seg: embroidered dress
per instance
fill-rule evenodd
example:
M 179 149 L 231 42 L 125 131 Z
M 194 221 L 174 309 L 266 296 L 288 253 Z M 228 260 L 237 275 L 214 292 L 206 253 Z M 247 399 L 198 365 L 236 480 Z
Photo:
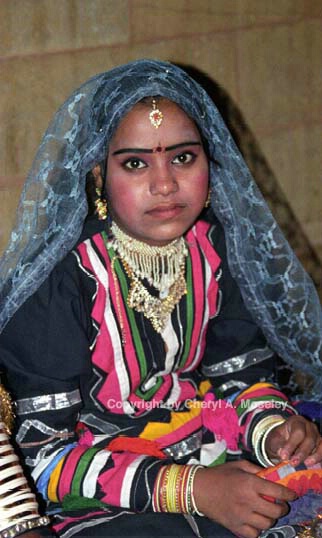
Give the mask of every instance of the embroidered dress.
M 172 462 L 215 464 L 251 448 L 252 433 L 267 413 L 285 417 L 294 412 L 274 384 L 274 350 L 285 362 L 313 377 L 306 388 L 306 395 L 321 400 L 321 306 L 313 285 L 287 244 L 210 97 L 184 71 L 168 63 L 151 60 L 139 60 L 93 77 L 76 90 L 59 109 L 43 138 L 21 196 L 17 224 L 0 264 L 0 361 L 17 406 L 16 437 L 36 483 L 55 518 L 57 532 L 63 536 L 227 536 L 232 534 L 206 518 L 152 512 L 153 487 L 159 468 Z M 126 292 L 129 283 L 126 269 L 109 246 L 109 228 L 88 221 L 79 241 L 88 213 L 86 175 L 99 163 L 105 162 L 109 143 L 123 116 L 145 97 L 162 96 L 176 103 L 196 124 L 205 143 L 209 165 L 209 180 L 212 191 L 210 216 L 213 226 L 200 221 L 189 234 L 185 274 L 188 294 L 184 294 L 159 334 L 146 316 L 127 307 Z
M 60 264 L 41 288 L 17 313 L 4 331 L 1 340 L 1 354 L 7 367 L 10 386 L 17 399 L 17 440 L 25 453 L 38 489 L 49 502 L 49 511 L 56 512 L 56 531 L 65 536 L 79 533 L 92 523 L 109 524 L 132 512 L 150 513 L 154 481 L 160 466 L 173 462 L 212 465 L 223 462 L 227 454 L 236 455 L 250 448 L 251 431 L 258 420 L 275 407 L 283 417 L 294 412 L 282 394 L 270 382 L 273 377 L 273 352 L 267 347 L 263 336 L 251 319 L 229 274 L 223 246 L 223 235 L 220 225 L 199 220 L 185 238 L 188 249 L 186 264 L 187 294 L 183 296 L 160 334 L 154 330 L 149 320 L 126 305 L 129 282 L 121 262 L 115 255 L 108 229 L 90 235 Z M 18 328 L 22 338 L 14 344 L 10 333 Z M 250 383 L 260 378 L 262 382 L 248 388 Z
M 105 162 L 110 141 L 121 120 L 134 105 L 146 97 L 161 96 L 177 104 L 196 124 L 205 142 L 209 164 L 209 178 L 212 195 L 210 199 L 212 209 L 225 231 L 229 268 L 238 285 L 246 306 L 272 348 L 293 368 L 298 368 L 309 376 L 305 395 L 320 401 L 322 397 L 321 365 L 322 355 L 322 312 L 320 302 L 313 284 L 287 243 L 250 173 L 248 168 L 213 102 L 201 86 L 181 69 L 167 62 L 144 59 L 128 63 L 92 77 L 76 90 L 57 111 L 42 140 L 25 184 L 17 213 L 17 221 L 6 250 L 0 261 L 0 331 L 4 327 L 14 313 L 48 276 L 59 261 L 63 259 L 79 240 L 88 211 L 87 196 L 85 187 L 86 175 L 99 163 Z

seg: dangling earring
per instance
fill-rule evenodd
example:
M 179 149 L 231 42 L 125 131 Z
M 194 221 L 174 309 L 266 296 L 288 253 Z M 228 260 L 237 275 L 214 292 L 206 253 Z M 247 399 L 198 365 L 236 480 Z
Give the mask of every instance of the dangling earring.
M 207 208 L 210 206 L 211 198 L 211 187 L 209 187 L 208 192 L 207 198 L 205 202 L 204 207 Z
M 102 192 L 100 188 L 96 187 L 95 191 L 97 195 L 97 197 L 94 202 L 95 207 L 97 211 L 95 211 L 98 216 L 99 221 L 100 220 L 106 220 L 108 214 L 107 203 L 106 199 L 102 197 Z

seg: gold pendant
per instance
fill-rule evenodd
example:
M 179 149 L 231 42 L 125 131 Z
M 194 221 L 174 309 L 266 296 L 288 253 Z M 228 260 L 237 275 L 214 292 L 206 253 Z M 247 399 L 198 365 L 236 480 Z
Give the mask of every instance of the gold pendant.
M 164 299 L 152 296 L 138 278 L 135 277 L 126 263 L 122 260 L 125 270 L 131 281 L 127 302 L 128 306 L 143 314 L 151 323 L 155 331 L 159 333 L 163 331 L 170 316 L 174 308 L 179 302 L 183 295 L 187 294 L 186 282 L 184 276 L 184 267 L 183 267 L 178 279 L 171 287 L 168 294 Z

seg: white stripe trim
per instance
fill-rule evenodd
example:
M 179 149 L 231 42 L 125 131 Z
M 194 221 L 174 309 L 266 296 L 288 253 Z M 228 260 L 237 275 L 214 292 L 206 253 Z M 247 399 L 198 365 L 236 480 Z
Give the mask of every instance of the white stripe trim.
M 94 498 L 96 493 L 97 480 L 100 473 L 105 465 L 111 454 L 111 452 L 106 450 L 102 450 L 97 453 L 94 457 L 90 465 L 84 478 L 83 485 L 83 496 L 90 498 Z
M 47 467 L 54 458 L 61 452 L 65 449 L 65 446 L 63 446 L 46 457 L 41 460 L 34 469 L 31 474 L 36 483 L 39 477 Z
M 165 361 L 165 367 L 163 371 L 160 371 L 158 375 L 168 374 L 172 371 L 175 360 L 176 355 L 178 351 L 179 347 L 178 339 L 171 322 L 171 317 L 170 315 L 165 327 L 161 334 L 162 337 L 165 343 L 166 354 Z
M 166 402 L 166 405 L 171 406 L 175 404 L 179 399 L 181 392 L 181 387 L 179 383 L 178 376 L 179 375 L 175 372 L 174 371 L 171 375 L 173 384 L 171 392 Z
M 202 324 L 196 349 L 195 357 L 191 364 L 184 370 L 186 371 L 190 371 L 194 370 L 196 365 L 200 360 L 201 347 L 204 335 L 206 325 L 209 319 L 209 312 L 208 289 L 211 281 L 212 275 L 211 269 L 209 264 L 207 261 L 206 257 L 204 257 L 205 265 L 204 263 L 205 273 L 205 291 L 204 289 L 205 297 L 205 304 L 204 308 Z
M 93 248 L 89 240 L 85 242 L 87 248 L 87 252 L 95 273 L 97 277 L 104 287 L 106 292 L 106 301 L 104 315 L 105 322 L 110 334 L 114 353 L 114 363 L 120 388 L 121 400 L 123 403 L 123 409 L 125 413 L 132 414 L 133 412 L 132 406 L 126 401 L 128 399 L 130 392 L 130 385 L 128 376 L 123 357 L 122 345 L 115 318 L 112 311 L 109 290 L 109 282 L 108 273 Z
M 122 485 L 120 496 L 120 506 L 127 508 L 131 507 L 130 506 L 130 495 L 133 479 L 138 468 L 141 463 L 147 456 L 140 456 L 128 466 L 124 475 Z

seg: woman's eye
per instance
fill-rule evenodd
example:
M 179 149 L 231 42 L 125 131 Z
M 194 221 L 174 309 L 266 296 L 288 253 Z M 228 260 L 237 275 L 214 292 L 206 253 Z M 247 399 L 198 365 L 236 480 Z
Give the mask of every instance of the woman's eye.
M 136 158 L 129 158 L 131 159 L 127 159 L 123 164 L 124 168 L 130 169 L 131 170 L 135 170 L 139 169 L 144 168 L 147 166 L 145 162 L 140 159 Z
M 196 156 L 193 153 L 189 152 L 185 152 L 178 155 L 174 158 L 172 162 L 175 164 L 186 164 L 190 163 L 194 161 Z

